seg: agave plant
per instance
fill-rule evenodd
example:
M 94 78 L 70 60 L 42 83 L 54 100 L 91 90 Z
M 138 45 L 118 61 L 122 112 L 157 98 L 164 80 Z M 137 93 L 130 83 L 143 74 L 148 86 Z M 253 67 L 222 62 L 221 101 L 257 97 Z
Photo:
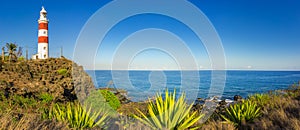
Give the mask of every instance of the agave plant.
M 246 121 L 247 122 L 251 121 L 256 118 L 260 116 L 261 114 L 260 110 L 262 109 L 258 106 L 257 106 L 256 102 L 250 101 L 251 100 L 247 100 L 241 103 L 232 105 L 228 108 L 226 108 L 226 113 L 225 115 L 221 115 L 222 118 L 227 121 L 230 122 L 234 123 L 235 126 L 237 126 L 241 125 L 242 121 Z
M 101 110 L 97 112 L 92 112 L 91 107 L 83 106 L 82 106 L 78 103 L 68 103 L 66 107 L 56 104 L 52 108 L 49 113 L 49 118 L 54 118 L 59 121 L 66 122 L 68 122 L 72 128 L 81 128 L 79 129 L 86 128 L 92 128 L 99 125 L 99 126 L 103 126 L 105 123 L 109 118 L 109 114 L 104 112 L 105 111 Z
M 260 116 L 261 114 L 260 109 L 261 111 L 261 107 L 257 106 L 258 105 L 254 102 L 250 101 L 245 101 L 242 106 L 243 107 L 245 107 L 241 109 L 244 110 L 243 113 L 245 120 L 246 121 L 254 121 L 252 120 Z
M 154 102 L 149 99 L 148 109 L 149 113 L 149 117 L 148 117 L 138 109 L 136 110 L 143 116 L 141 117 L 134 115 L 134 117 L 146 125 L 147 125 L 154 129 L 166 129 L 170 130 L 177 129 L 196 129 L 195 127 L 191 128 L 192 125 L 196 123 L 199 119 L 203 117 L 203 115 L 198 115 L 197 112 L 190 113 L 191 108 L 193 104 L 192 103 L 189 107 L 187 104 L 185 100 L 185 93 L 182 93 L 182 94 L 176 102 L 176 94 L 175 89 L 172 95 L 172 93 L 169 94 L 168 90 L 166 90 L 164 100 L 162 95 L 158 93 L 156 97 Z

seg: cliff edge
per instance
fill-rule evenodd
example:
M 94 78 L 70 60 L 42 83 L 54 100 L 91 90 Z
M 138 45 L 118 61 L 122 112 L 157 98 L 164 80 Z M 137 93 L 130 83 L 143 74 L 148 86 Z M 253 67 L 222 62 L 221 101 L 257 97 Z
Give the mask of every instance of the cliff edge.
M 24 96 L 29 97 L 35 96 L 42 93 L 48 93 L 52 95 L 56 101 L 69 101 L 76 100 L 78 96 L 86 96 L 91 90 L 95 89 L 94 85 L 91 78 L 89 76 L 84 70 L 83 67 L 78 65 L 70 60 L 63 58 L 49 58 L 51 59 L 39 60 L 35 60 L 21 61 L 14 63 L 4 62 L 0 62 L 0 91 L 2 91 L 8 96 L 11 94 L 15 94 Z

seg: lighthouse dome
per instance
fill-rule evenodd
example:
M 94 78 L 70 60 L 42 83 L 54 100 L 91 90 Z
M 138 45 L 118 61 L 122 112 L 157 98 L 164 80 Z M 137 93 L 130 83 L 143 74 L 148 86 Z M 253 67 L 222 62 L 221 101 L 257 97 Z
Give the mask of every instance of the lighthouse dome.
M 47 12 L 42 5 L 42 10 L 39 12 L 43 13 L 47 13 Z
M 38 21 L 41 22 L 48 22 L 47 15 L 47 13 L 44 7 L 42 5 L 42 8 L 40 12 L 40 17 Z

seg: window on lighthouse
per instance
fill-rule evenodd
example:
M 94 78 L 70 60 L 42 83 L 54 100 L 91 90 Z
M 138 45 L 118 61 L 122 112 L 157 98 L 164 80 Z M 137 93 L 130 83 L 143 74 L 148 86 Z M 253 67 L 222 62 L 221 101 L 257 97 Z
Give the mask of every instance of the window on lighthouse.
M 46 47 L 42 48 L 45 50 L 46 50 Z
M 46 58 L 46 55 L 44 55 L 44 58 Z

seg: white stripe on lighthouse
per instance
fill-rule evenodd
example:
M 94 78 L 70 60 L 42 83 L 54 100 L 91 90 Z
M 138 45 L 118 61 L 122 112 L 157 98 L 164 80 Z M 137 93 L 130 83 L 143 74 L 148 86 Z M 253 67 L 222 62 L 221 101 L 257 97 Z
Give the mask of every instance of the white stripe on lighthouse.
M 39 29 L 41 30 L 38 30 L 38 36 L 44 36 L 48 37 L 48 30 L 43 29 Z

